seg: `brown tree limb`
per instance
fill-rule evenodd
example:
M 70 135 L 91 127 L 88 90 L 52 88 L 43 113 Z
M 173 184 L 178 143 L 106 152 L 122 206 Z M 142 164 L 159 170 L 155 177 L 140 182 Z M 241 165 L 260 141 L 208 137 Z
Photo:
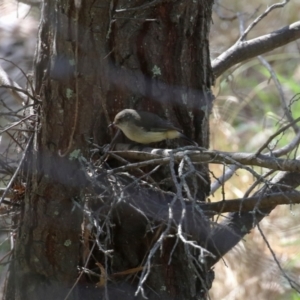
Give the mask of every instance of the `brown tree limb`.
M 273 10 L 275 9 L 284 7 L 289 1 L 290 0 L 286 0 L 280 3 L 276 3 L 270 6 L 261 14 L 251 23 L 243 33 L 239 39 L 239 41 L 245 40 L 245 39 L 250 31 Z
M 11 79 L 1 65 L 0 66 L 0 87 L 8 88 L 11 94 L 14 98 L 16 100 L 20 103 L 19 104 L 23 105 L 28 102 L 26 97 L 28 97 L 36 101 L 36 100 L 33 96 L 34 92 L 33 87 L 28 77 L 25 73 L 21 68 L 11 61 L 4 58 L 0 58 L 0 59 L 10 63 L 15 67 L 20 70 L 23 75 L 26 79 L 30 86 L 32 95 L 27 91 L 21 88 L 15 81 Z
M 33 135 L 31 135 L 28 140 L 27 143 L 27 144 L 22 155 L 22 157 L 14 173 L 6 187 L 6 189 L 2 195 L 1 199 L 0 200 L 0 204 L 1 204 L 13 183 L 17 176 L 26 157 L 27 153 L 28 150 L 31 144 L 32 138 L 33 140 Z
M 229 200 L 221 201 L 210 203 L 200 204 L 201 209 L 205 211 L 209 211 L 213 214 L 232 212 L 247 212 L 259 209 L 268 209 L 278 205 L 291 204 L 300 204 L 300 193 L 295 191 L 291 191 L 291 192 L 267 194 L 261 197 L 259 196 L 255 196 L 246 198 L 242 198 Z
M 265 53 L 279 47 L 287 44 L 300 38 L 300 21 L 299 21 L 292 24 L 270 33 L 250 40 L 236 43 L 222 54 L 212 61 L 212 65 L 213 71 L 217 78 L 234 65 L 246 60 L 257 56 Z
M 124 158 L 136 160 L 141 162 L 129 164 L 109 171 L 107 173 L 114 173 L 127 171 L 135 168 L 139 168 L 154 164 L 167 164 L 170 160 L 170 153 L 172 152 L 176 161 L 178 162 L 182 160 L 184 156 L 188 155 L 193 163 L 231 164 L 237 164 L 247 166 L 256 166 L 275 170 L 296 172 L 300 172 L 300 161 L 296 159 L 282 159 L 263 154 L 256 155 L 252 153 L 237 152 L 237 153 L 212 150 L 198 150 L 194 147 L 193 151 L 190 147 L 173 150 L 171 149 L 155 149 L 147 147 L 142 148 L 142 152 L 137 150 L 141 150 L 139 146 L 133 147 L 129 151 L 130 145 L 124 144 L 117 144 L 115 148 L 118 151 L 112 152 Z
M 276 201 L 267 208 L 256 209 L 255 212 L 251 211 L 245 212 L 238 212 L 230 213 L 224 222 L 222 222 L 220 227 L 216 228 L 212 234 L 207 246 L 208 250 L 215 254 L 215 258 L 208 258 L 207 263 L 208 268 L 212 267 L 215 263 L 231 249 L 247 234 L 266 216 L 277 206 Z M 272 179 L 273 186 L 269 189 L 269 193 L 276 193 L 280 192 L 283 196 L 288 194 L 290 190 L 300 186 L 300 178 L 299 173 L 289 172 L 281 172 Z M 256 192 L 254 196 L 263 199 L 265 191 L 263 187 L 262 189 Z
M 278 205 L 283 205 L 300 204 L 300 192 L 292 190 L 285 192 L 267 193 L 263 195 L 259 195 L 245 198 L 228 199 L 210 203 L 206 202 L 199 202 L 195 205 L 204 213 L 210 217 L 224 213 L 230 213 L 253 212 L 265 209 L 272 209 Z M 128 197 L 127 202 L 132 204 L 144 212 L 146 212 L 147 217 L 157 220 L 162 221 L 168 217 L 170 204 L 174 198 L 175 194 L 170 192 L 163 192 L 158 189 L 146 189 L 142 193 L 146 192 L 148 196 L 146 202 L 136 202 L 136 198 L 139 196 L 137 192 L 133 192 L 131 197 Z M 192 214 L 194 207 L 192 207 L 193 203 L 185 199 L 186 208 L 188 212 Z M 177 212 L 181 212 L 181 207 L 179 207 Z M 174 214 L 176 217 L 176 206 L 175 208 Z M 151 213 L 147 214 L 150 208 Z M 178 222 L 177 216 L 175 219 Z M 137 194 L 134 197 L 133 194 Z M 131 191 L 132 188 L 128 189 Z
M 188 236 L 190 241 L 196 241 L 213 255 L 205 258 L 207 267 L 210 268 L 227 252 L 233 247 L 261 221 L 266 216 L 278 205 L 284 204 L 288 205 L 293 204 L 300 204 L 300 192 L 291 190 L 300 184 L 300 179 L 298 174 L 287 172 L 281 172 L 273 181 L 274 185 L 269 194 L 263 193 L 263 191 L 258 192 L 254 197 L 250 197 L 246 199 L 237 199 L 221 201 L 213 203 L 194 203 L 187 201 L 183 204 L 174 193 L 166 192 L 153 188 L 141 188 L 137 181 L 134 185 L 130 185 L 131 179 L 124 174 L 120 176 L 115 176 L 118 182 L 130 187 L 124 190 L 122 201 L 118 201 L 118 207 L 122 210 L 128 210 L 126 215 L 130 214 L 143 212 L 142 215 L 148 220 L 167 223 L 180 224 L 183 211 L 185 211 L 185 225 L 184 231 Z M 224 222 L 218 224 L 214 224 L 212 231 L 210 227 L 208 218 L 226 212 L 231 212 Z M 289 183 L 291 187 L 286 187 Z M 206 241 L 204 246 L 202 241 Z M 275 186 L 276 182 L 279 186 Z

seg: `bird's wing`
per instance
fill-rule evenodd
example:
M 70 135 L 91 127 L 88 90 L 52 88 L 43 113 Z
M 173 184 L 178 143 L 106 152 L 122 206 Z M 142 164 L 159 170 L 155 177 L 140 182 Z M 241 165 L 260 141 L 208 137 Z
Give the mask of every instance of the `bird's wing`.
M 175 130 L 181 132 L 182 132 L 182 130 L 176 127 L 170 122 L 167 120 L 165 120 L 154 114 L 147 112 L 139 112 L 139 114 L 141 118 L 143 121 L 143 126 L 146 131 L 150 131 L 163 132 L 170 130 Z M 151 121 L 149 122 L 145 122 L 150 118 L 146 118 L 144 117 L 148 115 L 151 115 Z

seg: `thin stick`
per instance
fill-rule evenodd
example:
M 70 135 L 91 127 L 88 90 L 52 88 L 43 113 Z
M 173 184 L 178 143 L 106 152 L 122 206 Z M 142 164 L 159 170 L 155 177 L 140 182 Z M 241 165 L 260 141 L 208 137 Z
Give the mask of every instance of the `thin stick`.
M 33 135 L 31 135 L 26 146 L 21 159 L 19 164 L 16 170 L 11 179 L 6 187 L 6 189 L 3 194 L 0 200 L 0 206 L 8 191 L 12 185 L 19 172 L 22 165 L 25 159 L 27 151 L 28 150 L 32 140 L 33 139 Z

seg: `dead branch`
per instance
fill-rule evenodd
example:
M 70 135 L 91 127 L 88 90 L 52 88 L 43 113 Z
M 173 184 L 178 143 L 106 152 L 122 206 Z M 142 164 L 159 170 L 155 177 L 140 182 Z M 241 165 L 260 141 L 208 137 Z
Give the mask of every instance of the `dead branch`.
M 4 199 L 7 193 L 12 185 L 18 174 L 24 161 L 26 157 L 27 152 L 31 144 L 31 142 L 33 139 L 33 135 L 31 135 L 31 136 L 28 140 L 27 144 L 22 155 L 22 157 L 18 165 L 18 166 L 10 180 L 7 186 L 6 185 L 6 189 L 3 194 L 0 200 L 0 205 Z
M 300 38 L 300 21 L 299 21 L 284 27 L 278 30 L 262 36 L 252 39 L 248 41 L 238 41 L 231 47 L 215 59 L 212 62 L 213 72 L 217 78 L 234 65 L 246 60 L 257 56 L 265 53 L 279 47 L 287 44 Z
M 270 6 L 260 15 L 251 23 L 243 33 L 239 39 L 239 41 L 245 40 L 245 39 L 250 31 L 264 18 L 273 10 L 275 9 L 284 7 L 289 1 L 290 0 L 286 0 L 280 3 L 276 3 Z
M 215 202 L 211 203 L 199 204 L 200 208 L 211 213 L 214 215 L 221 213 L 234 212 L 249 212 L 255 210 L 266 209 L 274 207 L 278 205 L 300 204 L 300 193 L 295 191 L 290 192 L 284 192 L 269 194 L 267 194 L 261 197 L 255 196 L 257 197 L 252 197 L 235 199 Z
M 216 258 L 208 258 L 207 267 L 211 267 L 226 253 L 231 249 L 247 234 L 266 216 L 277 206 L 277 199 L 274 204 L 270 204 L 268 208 L 258 208 L 261 203 L 268 200 L 263 200 L 266 195 L 264 187 L 254 194 L 254 196 L 260 199 L 256 206 L 255 210 L 250 210 L 250 211 L 230 213 L 226 220 L 222 222 L 220 227 L 214 230 L 211 236 L 207 249 L 213 252 L 216 256 Z M 293 189 L 294 189 L 300 185 L 300 178 L 299 173 L 287 172 L 279 172 L 272 180 L 273 186 L 267 191 L 271 194 L 281 192 L 283 199 Z M 288 200 L 288 203 L 293 203 Z
M 136 168 L 140 168 L 154 164 L 167 164 L 170 160 L 170 152 L 174 153 L 175 161 L 180 162 L 184 156 L 188 156 L 193 163 L 232 164 L 239 164 L 241 168 L 246 168 L 246 166 L 256 166 L 276 170 L 283 171 L 300 172 L 300 161 L 296 159 L 283 159 L 274 157 L 264 154 L 260 154 L 237 152 L 228 152 L 213 150 L 187 150 L 190 148 L 180 148 L 175 150 L 169 149 L 155 149 L 146 147 L 141 150 L 140 147 L 133 147 L 127 144 L 117 144 L 115 148 L 117 151 L 112 152 L 124 158 L 141 161 L 137 163 L 133 163 L 108 171 L 109 174 L 120 172 L 124 172 Z

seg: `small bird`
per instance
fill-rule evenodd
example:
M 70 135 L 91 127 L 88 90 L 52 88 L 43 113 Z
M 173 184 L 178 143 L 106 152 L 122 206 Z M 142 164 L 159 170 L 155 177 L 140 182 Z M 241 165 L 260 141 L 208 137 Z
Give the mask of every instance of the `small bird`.
M 143 144 L 147 144 L 151 143 L 158 142 L 168 139 L 182 138 L 186 140 L 192 144 L 198 147 L 198 144 L 183 134 L 180 129 L 176 128 L 168 121 L 161 118 L 157 115 L 152 113 L 143 111 L 139 111 L 132 109 L 124 109 L 115 116 L 114 122 L 108 126 L 114 126 L 120 129 L 125 135 L 129 139 L 135 142 Z

